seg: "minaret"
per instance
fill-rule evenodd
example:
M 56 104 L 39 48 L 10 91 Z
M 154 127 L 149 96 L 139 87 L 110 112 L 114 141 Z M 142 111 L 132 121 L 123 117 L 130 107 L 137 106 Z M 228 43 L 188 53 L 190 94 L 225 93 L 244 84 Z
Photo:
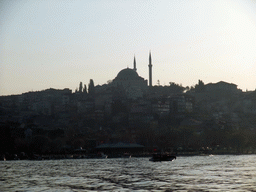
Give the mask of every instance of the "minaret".
M 149 66 L 148 64 L 149 70 L 149 85 L 151 88 L 152 84 L 152 63 L 151 56 L 151 52 L 150 50 L 149 57 Z
M 132 69 L 136 72 L 137 71 L 136 66 L 136 60 L 134 55 L 134 64 L 133 62 L 134 66 L 134 69 Z

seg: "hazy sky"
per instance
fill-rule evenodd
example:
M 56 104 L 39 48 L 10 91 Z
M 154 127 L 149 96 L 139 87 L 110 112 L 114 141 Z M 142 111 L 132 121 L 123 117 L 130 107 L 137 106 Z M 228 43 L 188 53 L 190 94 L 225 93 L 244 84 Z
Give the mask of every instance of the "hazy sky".
M 84 84 L 88 84 L 90 79 L 94 80 L 95 85 L 107 83 L 108 80 L 114 79 L 119 71 L 128 67 L 132 68 L 134 54 L 136 57 L 138 74 L 148 80 L 148 56 L 151 49 L 153 66 L 153 85 L 159 80 L 161 85 L 167 85 L 172 82 L 188 86 L 196 85 L 199 78 L 205 83 L 223 81 L 236 84 L 243 90 L 255 90 L 256 86 L 256 1 L 246 0 L 162 0 L 146 0 L 142 1 L 122 0 L 41 0 L 28 0 L 24 1 L 2 0 L 0 4 L 0 95 L 19 94 L 30 91 L 36 91 L 51 88 L 61 89 L 68 88 L 75 90 L 81 80 Z

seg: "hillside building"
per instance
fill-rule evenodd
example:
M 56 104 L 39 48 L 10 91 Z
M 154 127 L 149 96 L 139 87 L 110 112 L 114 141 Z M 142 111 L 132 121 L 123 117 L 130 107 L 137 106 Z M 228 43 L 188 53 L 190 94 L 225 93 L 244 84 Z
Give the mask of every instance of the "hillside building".
M 138 75 L 136 65 L 136 60 L 134 56 L 134 61 L 133 65 L 134 65 L 133 69 L 127 67 L 127 68 L 120 71 L 114 79 L 111 84 L 111 86 L 116 87 L 122 87 L 125 91 L 128 98 L 129 99 L 135 99 L 142 98 L 145 91 L 147 91 L 148 87 L 148 83 L 145 79 Z M 152 61 L 151 57 L 151 53 L 150 52 L 149 59 L 149 86 L 152 86 L 152 65 L 151 61 Z

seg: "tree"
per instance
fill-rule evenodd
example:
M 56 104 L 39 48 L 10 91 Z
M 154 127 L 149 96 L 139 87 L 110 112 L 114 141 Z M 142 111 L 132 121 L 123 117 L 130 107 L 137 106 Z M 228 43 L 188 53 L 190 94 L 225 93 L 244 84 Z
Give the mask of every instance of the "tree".
M 92 79 L 91 78 L 89 84 L 88 88 L 88 92 L 90 95 L 94 95 L 95 91 L 94 87 L 94 83 Z
M 84 84 L 83 93 L 87 94 L 87 89 L 86 84 Z
M 195 86 L 195 92 L 199 93 L 204 92 L 205 88 L 204 82 L 202 80 L 198 80 L 198 84 L 196 85 Z
M 168 83 L 170 84 L 169 89 L 171 93 L 184 93 L 182 92 L 186 89 L 181 85 L 176 84 L 173 82 Z
M 82 93 L 83 85 L 82 87 L 82 82 L 80 82 L 79 87 L 79 93 Z

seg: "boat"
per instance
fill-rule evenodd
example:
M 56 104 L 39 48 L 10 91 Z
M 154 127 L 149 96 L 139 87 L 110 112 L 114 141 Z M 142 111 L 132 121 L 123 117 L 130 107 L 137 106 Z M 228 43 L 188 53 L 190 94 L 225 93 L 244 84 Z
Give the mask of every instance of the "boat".
M 172 161 L 177 158 L 175 157 L 177 156 L 168 154 L 156 153 L 158 154 L 153 154 L 152 158 L 149 159 L 149 160 L 154 162 L 159 161 Z

